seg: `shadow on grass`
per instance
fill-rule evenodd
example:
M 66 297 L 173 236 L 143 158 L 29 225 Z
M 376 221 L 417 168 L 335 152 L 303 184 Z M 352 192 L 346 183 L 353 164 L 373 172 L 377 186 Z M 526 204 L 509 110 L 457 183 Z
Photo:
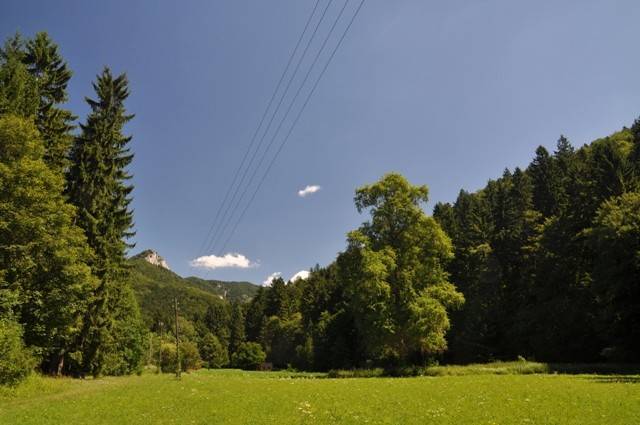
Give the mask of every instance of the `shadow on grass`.
M 594 377 L 586 377 L 589 381 L 597 383 L 613 383 L 636 384 L 640 384 L 640 376 L 598 376 Z
M 640 375 L 640 364 L 627 364 L 605 363 L 581 364 L 548 363 L 547 366 L 549 373 L 570 374 L 585 374 L 608 375 L 614 375 L 618 376 L 629 375 Z

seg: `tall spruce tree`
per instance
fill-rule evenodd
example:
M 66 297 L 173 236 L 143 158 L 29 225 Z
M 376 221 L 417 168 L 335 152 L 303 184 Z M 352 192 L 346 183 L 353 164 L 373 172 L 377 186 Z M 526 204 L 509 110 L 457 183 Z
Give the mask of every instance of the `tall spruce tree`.
M 242 305 L 238 302 L 234 302 L 232 306 L 232 310 L 230 324 L 230 328 L 229 351 L 233 354 L 238 348 L 246 339 L 245 334 L 245 330 L 244 326 L 245 320 L 244 313 Z
M 128 294 L 128 272 L 126 262 L 126 251 L 130 246 L 126 240 L 132 236 L 133 215 L 130 207 L 132 186 L 127 183 L 131 176 L 127 169 L 133 157 L 127 146 L 132 137 L 123 135 L 124 126 L 134 116 L 126 113 L 124 103 L 129 95 L 128 83 L 125 73 L 115 77 L 106 66 L 93 85 L 98 99 L 86 99 L 91 109 L 85 123 L 81 125 L 81 134 L 76 138 L 72 149 L 67 191 L 70 201 L 78 208 L 78 223 L 84 230 L 89 244 L 96 254 L 91 266 L 100 283 L 93 295 L 91 306 L 88 311 L 81 339 L 83 351 L 82 372 L 97 374 L 102 372 L 107 354 L 111 359 L 114 353 L 109 353 L 107 342 L 112 341 L 110 346 L 117 350 L 126 350 L 111 339 L 115 318 L 128 316 L 119 309 L 137 310 L 137 306 Z
M 23 60 L 36 82 L 39 99 L 39 104 L 36 116 L 36 125 L 45 143 L 45 161 L 55 171 L 61 172 L 65 170 L 68 164 L 68 156 L 73 140 L 71 133 L 74 127 L 72 123 L 76 118 L 69 110 L 61 108 L 60 105 L 68 100 L 67 91 L 67 85 L 72 75 L 71 71 L 61 56 L 56 45 L 45 32 L 38 32 L 35 37 L 26 43 L 26 50 Z
M 633 170 L 633 179 L 634 177 L 633 186 L 634 190 L 640 190 L 640 118 L 637 118 L 634 122 L 630 130 L 631 131 L 632 139 L 633 144 L 629 159 Z
M 533 183 L 533 203 L 536 210 L 540 212 L 545 217 L 559 214 L 562 207 L 564 196 L 562 192 L 562 178 L 555 159 L 548 152 L 543 146 L 539 146 L 536 150 L 536 156 L 527 170 L 530 175 Z

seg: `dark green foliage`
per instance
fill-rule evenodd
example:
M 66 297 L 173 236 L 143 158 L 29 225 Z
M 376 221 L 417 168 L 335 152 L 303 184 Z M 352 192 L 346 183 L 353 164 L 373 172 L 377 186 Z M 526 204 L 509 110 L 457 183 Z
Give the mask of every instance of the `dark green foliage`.
M 638 336 L 633 333 L 638 326 L 634 305 L 638 303 L 635 282 L 639 281 L 636 213 L 639 208 L 634 170 L 638 121 L 634 126 L 575 150 L 564 136 L 560 137 L 553 156 L 540 146 L 526 171 L 505 172 L 500 179 L 489 182 L 485 188 L 474 194 L 462 192 L 453 206 L 442 204 L 436 206 L 434 214 L 453 239 L 456 257 L 448 266 L 453 280 L 464 294 L 467 301 L 461 312 L 452 315 L 451 349 L 446 358 L 456 361 L 477 361 L 521 355 L 547 361 L 592 361 L 604 359 L 626 360 L 638 357 Z
M 133 291 L 127 284 L 122 290 L 117 293 L 119 298 L 110 299 L 109 303 L 113 306 L 109 309 L 114 312 L 112 325 L 103 342 L 102 353 L 103 360 L 102 373 L 109 375 L 122 375 L 141 372 L 147 347 L 145 346 L 146 332 Z
M 125 240 L 133 235 L 131 230 L 133 218 L 130 208 L 132 187 L 127 182 L 131 177 L 127 169 L 133 158 L 127 146 L 132 137 L 123 135 L 123 127 L 133 116 L 126 113 L 124 103 L 129 95 L 128 83 L 125 74 L 114 77 L 106 67 L 99 76 L 93 86 L 97 96 L 96 100 L 86 98 L 91 110 L 85 124 L 81 124 L 81 133 L 76 139 L 72 149 L 67 192 L 70 200 L 77 208 L 78 223 L 85 233 L 89 245 L 95 253 L 91 266 L 99 282 L 86 315 L 81 337 L 82 357 L 81 369 L 84 373 L 100 374 L 105 366 L 105 343 L 111 339 L 114 324 L 118 317 L 127 317 L 133 307 L 126 303 L 122 304 L 117 301 L 123 299 L 130 283 L 125 253 L 129 246 Z
M 26 43 L 26 51 L 23 59 L 31 75 L 35 78 L 39 101 L 38 110 L 36 116 L 36 124 L 45 144 L 45 160 L 52 169 L 59 172 L 64 171 L 68 164 L 68 155 L 73 139 L 70 132 L 75 126 L 71 123 L 77 118 L 68 110 L 59 107 L 67 101 L 67 85 L 72 75 L 70 70 L 58 51 L 58 46 L 48 37 L 47 33 L 41 32 Z
M 260 344 L 253 342 L 245 342 L 239 346 L 238 350 L 232 355 L 231 360 L 232 366 L 238 368 L 246 370 L 255 370 L 266 361 L 266 356 Z
M 6 319 L 0 319 L 0 385 L 15 385 L 26 378 L 32 372 L 35 362 L 31 355 L 30 351 L 25 347 L 22 337 L 22 329 L 20 325 L 14 321 Z
M 256 295 L 248 305 L 245 316 L 245 325 L 246 337 L 248 341 L 258 341 L 260 337 L 261 331 L 267 317 L 265 314 L 267 299 L 268 288 L 260 287 Z
M 245 324 L 244 309 L 242 304 L 236 302 L 232 305 L 232 309 L 230 323 L 230 329 L 229 350 L 234 353 L 240 345 L 246 340 L 245 333 Z
M 558 166 L 558 161 L 550 155 L 544 147 L 541 146 L 536 149 L 536 155 L 528 169 L 533 185 L 533 200 L 534 208 L 545 216 L 557 215 L 564 206 L 565 196 L 563 192 L 561 171 Z
M 229 357 L 227 349 L 221 344 L 218 338 L 208 331 L 201 340 L 199 344 L 200 357 L 204 362 L 204 366 L 208 368 L 220 368 L 229 364 Z
M 636 192 L 614 197 L 603 203 L 596 216 L 592 236 L 596 255 L 593 279 L 594 289 L 598 297 L 598 302 L 601 306 L 602 324 L 601 332 L 606 332 L 609 353 L 616 352 L 614 360 L 634 361 L 640 357 L 640 297 L 640 193 Z
M 268 318 L 262 330 L 261 340 L 266 350 L 267 360 L 278 368 L 284 368 L 291 364 L 298 366 L 305 361 L 298 359 L 298 346 L 302 346 L 305 342 L 305 336 L 301 324 L 302 316 L 298 313 L 285 318 L 274 315 Z

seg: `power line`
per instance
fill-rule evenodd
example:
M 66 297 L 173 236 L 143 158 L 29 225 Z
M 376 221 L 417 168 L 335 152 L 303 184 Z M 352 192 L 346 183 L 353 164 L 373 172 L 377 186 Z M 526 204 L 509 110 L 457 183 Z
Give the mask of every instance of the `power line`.
M 246 192 L 246 187 L 237 203 L 234 204 L 236 198 L 255 159 L 265 138 L 268 133 L 275 118 L 303 61 L 326 15 L 327 12 L 334 0 L 329 0 L 326 5 L 302 53 L 299 58 L 295 68 L 289 79 L 287 84 L 272 114 L 268 124 L 253 153 L 249 162 L 242 175 L 240 182 L 237 186 L 229 203 L 226 207 L 222 216 L 221 221 L 222 231 L 216 232 L 208 248 L 214 251 L 219 238 L 221 238 L 237 210 Z M 256 172 L 254 172 L 247 185 L 251 185 Z M 263 154 L 263 156 L 267 154 L 269 147 Z M 227 214 L 231 211 L 230 215 Z
M 222 234 L 226 233 L 227 228 L 231 223 L 234 215 L 240 206 L 254 180 L 257 173 L 262 165 L 264 160 L 268 154 L 273 144 L 289 114 L 294 106 L 297 99 L 305 85 L 308 79 L 323 51 L 326 45 L 342 16 L 350 0 L 345 0 L 345 2 L 324 39 L 317 53 L 307 71 L 303 80 L 297 90 L 286 111 L 282 117 L 275 131 L 259 161 L 257 166 L 253 170 L 253 172 L 238 201 L 233 208 L 233 212 L 224 223 Z
M 321 0 L 317 0 L 312 11 L 307 20 L 303 30 L 299 37 L 294 49 L 290 55 L 285 68 L 281 76 L 258 125 L 254 132 L 249 145 L 241 161 L 240 165 L 237 169 L 232 180 L 232 182 L 227 191 L 222 202 L 219 207 L 212 223 L 202 244 L 196 253 L 196 256 L 203 252 L 212 235 L 213 230 L 216 225 L 222 209 L 225 204 L 241 170 L 255 141 L 261 127 L 269 111 L 293 60 L 304 37 Z
M 235 224 L 231 232 L 225 241 L 221 250 L 223 252 L 227 245 L 252 202 L 255 198 L 277 158 L 288 140 L 301 116 L 314 93 L 319 83 L 331 62 L 335 54 L 342 43 L 363 5 L 366 0 L 361 0 L 343 33 L 330 55 L 322 70 L 318 76 L 314 84 L 301 108 L 289 129 L 289 130 L 269 164 L 259 183 Z M 346 0 L 345 7 L 349 1 L 350 0 Z M 344 6 L 341 13 L 344 9 Z

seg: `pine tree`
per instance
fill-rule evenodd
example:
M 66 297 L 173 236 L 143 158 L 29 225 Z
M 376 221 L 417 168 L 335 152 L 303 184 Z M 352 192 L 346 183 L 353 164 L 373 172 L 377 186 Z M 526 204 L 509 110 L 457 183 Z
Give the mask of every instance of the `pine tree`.
M 259 341 L 261 331 L 266 319 L 266 315 L 265 313 L 267 301 L 267 289 L 261 286 L 249 304 L 245 317 L 245 330 L 247 341 L 255 342 Z
M 74 127 L 72 123 L 76 118 L 70 111 L 59 107 L 59 105 L 67 101 L 67 85 L 72 75 L 71 71 L 60 55 L 58 47 L 48 36 L 46 32 L 38 32 L 34 38 L 26 43 L 26 50 L 23 60 L 31 74 L 35 78 L 39 100 L 39 104 L 36 116 L 36 124 L 45 144 L 45 160 L 52 169 L 61 172 L 65 170 L 68 162 L 68 155 L 73 139 L 71 133 Z
M 230 328 L 229 351 L 232 353 L 234 353 L 242 343 L 246 341 L 244 325 L 245 321 L 243 309 L 241 304 L 236 301 L 232 306 L 232 310 Z
M 633 170 L 633 179 L 634 177 L 633 188 L 636 190 L 640 190 L 640 118 L 637 118 L 632 126 L 630 130 L 631 131 L 633 146 L 629 158 L 630 163 Z
M 270 286 L 267 291 L 265 313 L 266 317 L 277 316 L 283 319 L 286 319 L 293 312 L 291 307 L 292 301 L 290 298 L 286 282 L 280 277 L 273 279 Z
M 483 193 L 471 194 L 461 189 L 451 213 L 455 222 L 454 226 L 457 230 L 452 239 L 455 247 L 455 255 L 448 268 L 452 280 L 467 300 L 460 310 L 452 312 L 452 321 L 457 324 L 452 329 L 449 337 L 456 361 L 472 361 L 487 360 L 494 350 L 496 323 L 494 311 L 500 299 L 499 275 L 490 242 L 493 231 L 490 208 Z
M 231 314 L 228 303 L 220 302 L 216 302 L 209 305 L 204 316 L 204 322 L 207 328 L 213 335 L 217 337 L 220 343 L 227 349 L 229 345 L 230 335 L 230 330 Z
M 81 134 L 76 138 L 72 149 L 67 191 L 70 201 L 78 208 L 78 224 L 83 228 L 89 244 L 96 254 L 91 266 L 100 283 L 94 294 L 92 304 L 88 312 L 81 340 L 83 351 L 82 367 L 83 372 L 99 374 L 104 366 L 104 345 L 107 340 L 115 317 L 123 316 L 117 311 L 127 305 L 134 310 L 137 306 L 130 303 L 118 304 L 129 285 L 125 254 L 130 245 L 125 241 L 134 234 L 131 230 L 133 219 L 130 207 L 132 186 L 127 183 L 131 177 L 127 169 L 133 157 L 126 146 L 132 137 L 123 135 L 123 126 L 134 117 L 126 113 L 124 102 L 129 95 L 128 82 L 124 74 L 114 78 L 106 67 L 99 76 L 93 86 L 97 96 L 96 100 L 86 99 L 91 109 L 85 124 L 81 124 Z
M 545 217 L 559 214 L 562 208 L 562 204 L 564 197 L 561 176 L 556 163 L 555 159 L 550 156 L 548 152 L 543 146 L 539 146 L 536 150 L 536 155 L 528 169 L 533 185 L 533 202 L 535 209 L 541 213 Z

